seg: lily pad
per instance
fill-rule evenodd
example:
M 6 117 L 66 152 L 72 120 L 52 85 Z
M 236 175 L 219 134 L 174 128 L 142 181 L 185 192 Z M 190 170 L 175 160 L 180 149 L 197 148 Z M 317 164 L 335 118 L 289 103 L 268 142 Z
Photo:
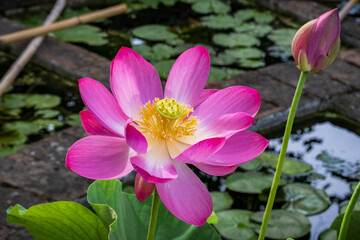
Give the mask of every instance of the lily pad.
M 55 120 L 47 119 L 38 119 L 32 122 L 32 124 L 36 126 L 38 130 L 45 129 L 49 131 L 53 131 L 57 128 L 63 126 L 63 123 L 59 121 Z
M 227 76 L 227 78 L 230 78 L 237 75 L 244 73 L 244 71 L 239 69 L 233 68 L 226 68 Z
M 152 25 L 145 25 L 138 27 L 133 30 L 133 34 L 137 37 L 147 40 L 154 41 L 164 41 L 168 39 L 172 39 L 177 38 L 176 34 L 169 31 L 167 26 L 163 25 L 160 25 L 154 24 Z
M 74 114 L 67 116 L 66 123 L 67 124 L 71 126 L 76 126 L 81 124 L 81 122 L 80 115 L 78 114 Z
M 220 68 L 215 67 L 211 67 L 208 79 L 208 82 L 223 80 L 226 80 L 227 76 L 227 75 L 226 71 L 225 71 Z
M 152 47 L 151 47 L 147 45 L 138 45 L 133 47 L 133 49 L 147 60 L 151 62 L 156 62 L 169 59 L 175 54 L 175 52 L 174 48 L 166 44 L 159 43 L 161 44 L 156 44 Z
M 296 211 L 306 215 L 313 215 L 321 212 L 328 208 L 330 204 L 330 200 L 325 191 L 316 189 L 310 185 L 306 184 L 298 183 L 292 183 L 286 185 L 283 189 L 286 195 L 286 199 L 287 203 L 282 208 L 291 211 Z
M 217 222 L 218 222 L 216 213 L 213 211 L 212 212 L 210 216 L 209 216 L 206 222 L 209 224 L 217 224 Z
M 219 33 L 221 34 L 215 34 L 212 39 L 214 43 L 220 46 L 233 48 L 234 47 L 239 47 L 237 46 L 244 47 L 248 47 L 252 46 L 257 45 L 260 43 L 258 39 L 249 35 L 239 33 L 235 33 L 227 34 Z
M 209 15 L 211 16 L 206 16 L 201 19 L 203 25 L 209 28 L 216 29 L 225 29 L 234 28 L 240 24 L 241 24 L 242 21 L 233 17 L 229 15 Z
M 230 65 L 234 63 L 235 63 L 236 59 L 230 55 L 223 53 L 218 54 L 218 55 L 211 58 L 211 63 L 214 65 L 218 65 L 225 66 Z
M 12 109 L 21 108 L 25 106 L 25 100 L 27 96 L 27 94 L 14 93 L 12 94 L 5 94 L 0 101 L 0 107 L 3 108 Z
M 275 30 L 268 35 L 268 38 L 274 42 L 275 44 L 285 46 L 290 46 L 292 43 L 293 38 L 297 30 L 290 28 L 281 28 Z
M 216 0 L 200 0 L 192 4 L 192 10 L 198 13 L 203 14 L 208 14 L 213 12 L 219 14 L 224 14 L 229 12 L 230 10 L 230 6 L 220 1 Z
M 24 143 L 27 139 L 26 135 L 17 131 L 4 131 L 0 133 L 0 145 L 3 144 L 19 144 Z
M 348 206 L 349 202 L 346 203 L 340 206 L 339 213 L 340 214 L 344 214 Z M 352 211 L 360 211 L 360 200 L 358 200 L 355 204 L 354 210 Z
M 61 98 L 58 96 L 50 94 L 30 94 L 25 100 L 27 108 L 28 107 L 34 107 L 35 109 L 39 109 L 50 108 L 55 107 L 59 105 L 61 101 Z
M 252 194 L 259 194 L 264 190 L 270 188 L 273 180 L 273 175 L 269 174 L 266 174 L 262 172 L 249 172 L 241 173 L 237 172 L 228 176 L 226 180 L 226 184 L 229 189 L 236 192 Z M 283 185 L 287 183 L 285 180 L 281 179 L 279 185 Z
M 275 18 L 274 14 L 270 12 L 265 12 L 255 11 L 254 14 L 254 20 L 258 23 L 264 24 L 268 24 L 272 22 Z
M 258 68 L 264 66 L 265 66 L 265 62 L 262 60 L 246 59 L 241 59 L 239 60 L 239 64 L 241 67 L 248 68 Z
M 337 240 L 337 231 L 332 229 L 328 229 L 324 231 L 319 235 L 319 240 Z
M 49 109 L 42 109 L 44 110 L 39 110 L 34 113 L 35 118 L 36 117 L 49 118 L 53 118 L 59 115 L 61 113 L 57 110 Z
M 360 223 L 360 211 L 353 211 L 350 221 L 346 237 L 346 240 L 358 240 L 360 235 L 360 227 L 359 229 Z M 344 216 L 344 214 L 340 214 L 342 215 L 337 216 L 333 222 L 330 228 L 331 229 L 335 230 L 338 232 L 340 231 L 340 227 Z
M 222 236 L 228 239 L 241 240 L 256 240 L 257 236 L 252 229 L 254 227 L 259 227 L 259 224 L 257 224 L 250 222 L 250 216 L 254 213 L 246 210 L 226 210 L 218 213 L 217 212 L 218 222 L 215 226 L 219 232 Z
M 264 53 L 260 50 L 256 48 L 244 48 L 240 49 L 226 49 L 225 52 L 228 55 L 235 58 L 252 59 L 261 58 Z
M 165 79 L 167 79 L 168 75 L 169 74 L 172 67 L 175 61 L 176 60 L 164 60 L 166 61 L 161 61 L 153 64 L 157 71 L 158 71 L 160 78 Z
M 52 33 L 53 36 L 63 41 L 72 42 L 84 43 L 93 46 L 99 46 L 104 45 L 108 43 L 107 37 L 107 33 L 103 32 L 102 29 L 96 26 L 90 25 L 84 24 L 86 25 L 81 25 L 66 29 Z
M 266 238 L 273 239 L 281 239 L 281 240 L 289 238 L 294 238 L 294 239 L 303 237 L 309 233 L 311 228 L 311 224 L 307 218 L 307 217 L 300 213 L 290 211 L 273 209 L 271 213 L 269 223 L 266 234 Z M 255 212 L 250 218 L 250 220 L 260 224 L 262 221 L 264 212 Z M 254 229 L 258 233 L 260 232 L 260 227 Z
M 240 22 L 242 22 L 250 19 L 254 17 L 255 11 L 254 9 L 245 9 L 241 10 L 238 10 L 238 11 L 234 13 L 234 18 L 236 19 Z
M 273 57 L 280 58 L 281 58 L 285 61 L 286 60 L 290 57 L 292 56 L 291 46 L 284 46 L 278 45 L 274 45 L 267 48 L 268 52 L 269 55 Z
M 25 135 L 28 135 L 36 133 L 39 130 L 36 125 L 30 122 L 19 121 L 16 121 L 12 122 L 6 123 L 3 125 L 3 129 L 6 131 L 15 131 L 21 133 Z
M 213 202 L 213 210 L 216 212 L 229 208 L 233 203 L 234 201 L 230 194 L 227 192 L 210 192 L 211 197 Z
M 317 156 L 316 155 L 316 159 L 317 159 L 325 163 L 330 165 L 335 164 L 341 163 L 345 162 L 345 160 L 337 157 L 335 157 L 331 155 L 326 151 L 325 150 L 323 151 Z
M 256 37 L 263 37 L 273 30 L 273 28 L 269 25 L 258 24 L 252 23 L 244 23 L 234 28 L 236 32 L 243 33 Z

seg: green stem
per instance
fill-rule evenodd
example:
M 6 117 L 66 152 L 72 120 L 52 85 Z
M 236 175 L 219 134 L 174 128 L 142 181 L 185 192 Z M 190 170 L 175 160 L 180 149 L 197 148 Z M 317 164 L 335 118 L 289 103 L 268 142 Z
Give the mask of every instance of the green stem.
M 156 226 L 158 211 L 160 200 L 160 199 L 155 186 L 153 197 L 150 220 L 149 225 L 147 237 L 147 240 L 153 240 L 155 235 Z
M 293 100 L 291 105 L 285 130 L 281 149 L 276 169 L 269 196 L 266 208 L 264 214 L 262 223 L 259 235 L 259 240 L 264 240 L 267 227 L 271 212 L 274 202 L 282 170 L 288 144 L 297 108 L 305 81 L 308 72 L 301 72 L 298 83 Z
M 360 182 L 359 182 L 349 202 L 348 206 L 344 215 L 342 223 L 340 229 L 338 240 L 345 240 L 346 238 L 347 232 L 349 225 L 352 213 L 356 203 L 360 195 Z

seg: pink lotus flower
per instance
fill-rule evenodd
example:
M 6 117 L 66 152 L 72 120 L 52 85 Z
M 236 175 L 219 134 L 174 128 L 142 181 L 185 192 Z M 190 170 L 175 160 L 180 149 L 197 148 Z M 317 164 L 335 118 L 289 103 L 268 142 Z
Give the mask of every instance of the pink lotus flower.
M 301 71 L 316 73 L 326 69 L 326 68 L 330 66 L 335 59 L 339 51 L 340 45 L 340 22 L 338 13 L 338 9 L 334 9 L 323 14 L 318 18 L 308 22 L 299 29 L 293 38 L 292 47 L 292 51 L 295 61 L 299 64 L 298 67 Z
M 202 47 L 195 47 L 183 53 L 173 65 L 163 94 L 161 82 L 155 68 L 134 51 L 125 47 L 120 49 L 116 57 L 112 62 L 110 82 L 113 95 L 100 83 L 90 78 L 79 79 L 80 92 L 87 109 L 80 114 L 84 128 L 90 136 L 80 139 L 69 149 L 66 159 L 66 166 L 81 176 L 93 179 L 113 179 L 123 177 L 134 169 L 138 173 L 135 184 L 135 192 L 139 200 L 144 200 L 151 195 L 155 184 L 162 201 L 172 214 L 184 221 L 199 226 L 204 224 L 212 211 L 212 202 L 209 192 L 200 180 L 189 168 L 186 164 L 192 164 L 208 174 L 223 175 L 233 172 L 239 164 L 247 162 L 259 155 L 267 147 L 268 141 L 260 135 L 250 131 L 245 131 L 254 121 L 254 115 L 258 112 L 261 100 L 258 91 L 242 86 L 235 86 L 220 90 L 204 90 L 210 67 L 210 59 L 207 50 Z

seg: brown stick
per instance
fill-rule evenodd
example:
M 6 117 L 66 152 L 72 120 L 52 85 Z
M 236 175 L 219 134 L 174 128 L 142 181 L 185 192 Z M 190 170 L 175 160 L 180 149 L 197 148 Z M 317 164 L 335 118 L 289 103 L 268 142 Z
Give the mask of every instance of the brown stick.
M 358 1 L 359 0 L 350 0 L 341 10 L 339 14 L 339 15 L 341 22 L 347 15 L 350 10 L 355 6 Z
M 39 36 L 32 40 L 26 48 L 12 65 L 1 80 L 0 85 L 0 97 L 12 83 L 27 63 L 31 58 L 41 44 L 45 36 Z M 66 0 L 57 0 L 57 1 L 52 10 L 43 24 L 44 25 L 48 25 L 54 22 L 59 16 L 64 8 L 66 4 Z
M 6 44 L 25 39 L 47 34 L 48 33 L 60 30 L 89 22 L 104 18 L 108 18 L 122 13 L 126 12 L 127 8 L 126 4 L 121 4 L 91 13 L 61 21 L 55 23 L 47 26 L 42 26 L 13 33 L 7 34 L 0 37 L 0 44 Z

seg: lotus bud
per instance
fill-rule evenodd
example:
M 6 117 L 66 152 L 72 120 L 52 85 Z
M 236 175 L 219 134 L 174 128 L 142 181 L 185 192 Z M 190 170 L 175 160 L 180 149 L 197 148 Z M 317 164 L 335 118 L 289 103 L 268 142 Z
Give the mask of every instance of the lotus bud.
M 293 56 L 298 65 L 299 70 L 306 72 L 317 73 L 329 67 L 335 59 L 339 51 L 340 45 L 340 22 L 338 13 L 338 9 L 334 9 L 323 14 L 316 19 L 310 21 L 301 27 L 294 36 L 292 44 L 292 50 Z
M 149 197 L 150 197 L 155 188 L 155 184 L 153 183 L 146 182 L 139 174 L 136 174 L 135 182 L 134 186 L 135 194 L 138 200 L 141 202 L 145 200 Z

